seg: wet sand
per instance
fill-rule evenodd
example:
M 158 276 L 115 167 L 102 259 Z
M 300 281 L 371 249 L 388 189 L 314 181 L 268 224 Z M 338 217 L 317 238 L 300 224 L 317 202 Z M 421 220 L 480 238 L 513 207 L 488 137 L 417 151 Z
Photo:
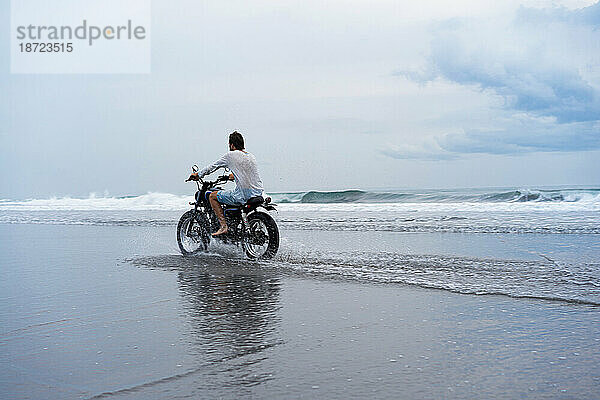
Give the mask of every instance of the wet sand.
M 218 248 L 209 255 L 187 258 L 177 255 L 173 227 L 26 225 L 0 225 L 1 280 L 0 285 L 0 398 L 62 399 L 91 398 L 181 399 L 198 398 L 592 398 L 600 397 L 600 307 L 592 305 L 488 295 L 479 296 L 391 283 L 379 283 L 354 277 L 304 270 L 294 254 L 294 269 L 283 263 L 258 263 L 245 260 L 234 249 Z M 320 252 L 342 248 L 382 250 L 393 240 L 408 253 L 420 254 L 422 246 L 440 255 L 458 253 L 463 256 L 502 254 L 527 261 L 539 256 L 528 251 L 533 245 L 523 242 L 515 248 L 510 236 L 489 238 L 480 235 L 477 243 L 453 234 L 393 236 L 373 233 L 357 236 L 344 232 L 287 231 L 281 248 L 310 246 L 318 235 Z M 552 256 L 569 257 L 559 252 Z

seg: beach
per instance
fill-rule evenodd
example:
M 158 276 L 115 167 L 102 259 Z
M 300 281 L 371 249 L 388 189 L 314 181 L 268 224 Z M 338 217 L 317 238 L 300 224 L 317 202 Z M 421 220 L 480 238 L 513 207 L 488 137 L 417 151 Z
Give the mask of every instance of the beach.
M 299 213 L 310 219 L 310 208 L 293 204 L 281 206 L 277 218 L 282 232 L 281 251 L 273 261 L 250 261 L 233 246 L 212 245 L 208 253 L 186 258 L 178 254 L 174 226 L 180 210 L 128 211 L 93 211 L 3 210 L 0 237 L 2 259 L 0 391 L 3 398 L 56 399 L 101 398 L 399 398 L 594 398 L 600 396 L 600 329 L 597 232 L 541 233 L 438 231 L 395 229 L 352 230 L 353 216 L 343 210 L 316 213 L 330 221 L 329 229 L 299 226 Z M 143 223 L 141 214 L 152 216 Z
M 514 1 L 303 1 L 287 2 L 9 0 L 0 2 L 0 15 L 4 17 L 0 86 L 0 400 L 194 399 L 600 399 L 600 0 Z

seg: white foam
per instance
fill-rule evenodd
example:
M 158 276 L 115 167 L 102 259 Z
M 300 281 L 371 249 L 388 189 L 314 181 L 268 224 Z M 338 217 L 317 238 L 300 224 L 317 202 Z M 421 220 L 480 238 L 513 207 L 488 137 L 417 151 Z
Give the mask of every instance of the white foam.
M 420 203 L 330 203 L 326 204 L 308 203 L 285 203 L 278 206 L 279 210 L 294 211 L 360 212 L 395 212 L 399 213 L 422 212 L 446 213 L 453 215 L 463 212 L 536 212 L 543 212 L 596 211 L 600 211 L 600 201 L 578 201 L 576 202 L 494 202 L 482 203 L 473 202 L 437 203 L 432 202 Z
M 54 197 L 46 199 L 30 199 L 22 201 L 16 201 L 8 200 L 0 202 L 0 210 L 61 210 L 76 211 L 99 210 L 181 210 L 189 207 L 188 202 L 193 200 L 193 197 L 188 195 L 182 196 L 166 193 L 149 192 L 143 195 L 131 197 L 97 197 L 93 193 L 87 198 L 59 197 Z
M 516 211 L 525 212 L 600 211 L 600 194 L 585 192 L 565 192 L 565 201 L 487 202 L 454 202 L 368 203 L 280 203 L 277 209 L 291 211 L 374 212 L 416 212 L 425 211 L 450 213 L 465 212 L 511 212 Z M 46 199 L 31 199 L 20 201 L 0 199 L 0 210 L 21 210 L 25 211 L 40 210 L 90 211 L 97 210 L 164 210 L 169 211 L 184 210 L 189 208 L 189 202 L 194 200 L 192 195 L 177 195 L 169 193 L 150 192 L 144 195 L 127 197 L 113 197 L 105 196 L 99 197 L 93 193 L 86 198 L 64 197 L 54 197 Z

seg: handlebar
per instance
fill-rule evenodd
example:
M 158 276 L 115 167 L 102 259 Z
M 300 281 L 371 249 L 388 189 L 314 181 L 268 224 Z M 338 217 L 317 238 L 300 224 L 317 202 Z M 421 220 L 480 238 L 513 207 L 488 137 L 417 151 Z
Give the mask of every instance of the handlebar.
M 185 180 L 186 182 L 191 181 L 195 181 L 200 183 L 212 185 L 221 182 L 227 182 L 231 179 L 229 179 L 229 175 L 224 175 L 220 176 L 214 181 L 205 181 L 196 174 L 198 173 L 192 173 L 189 178 Z
M 205 181 L 199 177 L 198 173 L 199 169 L 197 165 L 194 164 L 192 167 L 192 173 L 185 182 L 191 181 L 195 181 L 200 190 L 200 182 L 204 185 L 211 186 L 216 184 L 220 182 L 229 182 L 229 175 L 227 174 L 219 176 L 215 181 Z M 225 168 L 225 172 L 229 172 L 227 168 Z
M 229 175 L 223 175 L 218 177 L 216 182 L 221 182 L 219 181 L 228 182 L 229 180 Z

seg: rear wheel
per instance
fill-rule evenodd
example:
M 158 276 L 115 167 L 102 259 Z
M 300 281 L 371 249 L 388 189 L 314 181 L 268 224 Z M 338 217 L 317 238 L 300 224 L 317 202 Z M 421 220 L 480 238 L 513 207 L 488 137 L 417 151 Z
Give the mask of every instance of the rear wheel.
M 247 256 L 254 259 L 262 258 L 267 259 L 274 257 L 278 250 L 279 244 L 279 233 L 277 225 L 275 221 L 270 215 L 263 212 L 254 212 L 248 216 L 248 230 L 245 232 L 243 244 Z
M 177 228 L 177 240 L 180 250 L 183 255 L 187 255 L 201 251 L 206 251 L 210 242 L 210 234 L 208 228 L 208 222 L 203 214 L 192 211 L 188 211 L 181 216 Z

